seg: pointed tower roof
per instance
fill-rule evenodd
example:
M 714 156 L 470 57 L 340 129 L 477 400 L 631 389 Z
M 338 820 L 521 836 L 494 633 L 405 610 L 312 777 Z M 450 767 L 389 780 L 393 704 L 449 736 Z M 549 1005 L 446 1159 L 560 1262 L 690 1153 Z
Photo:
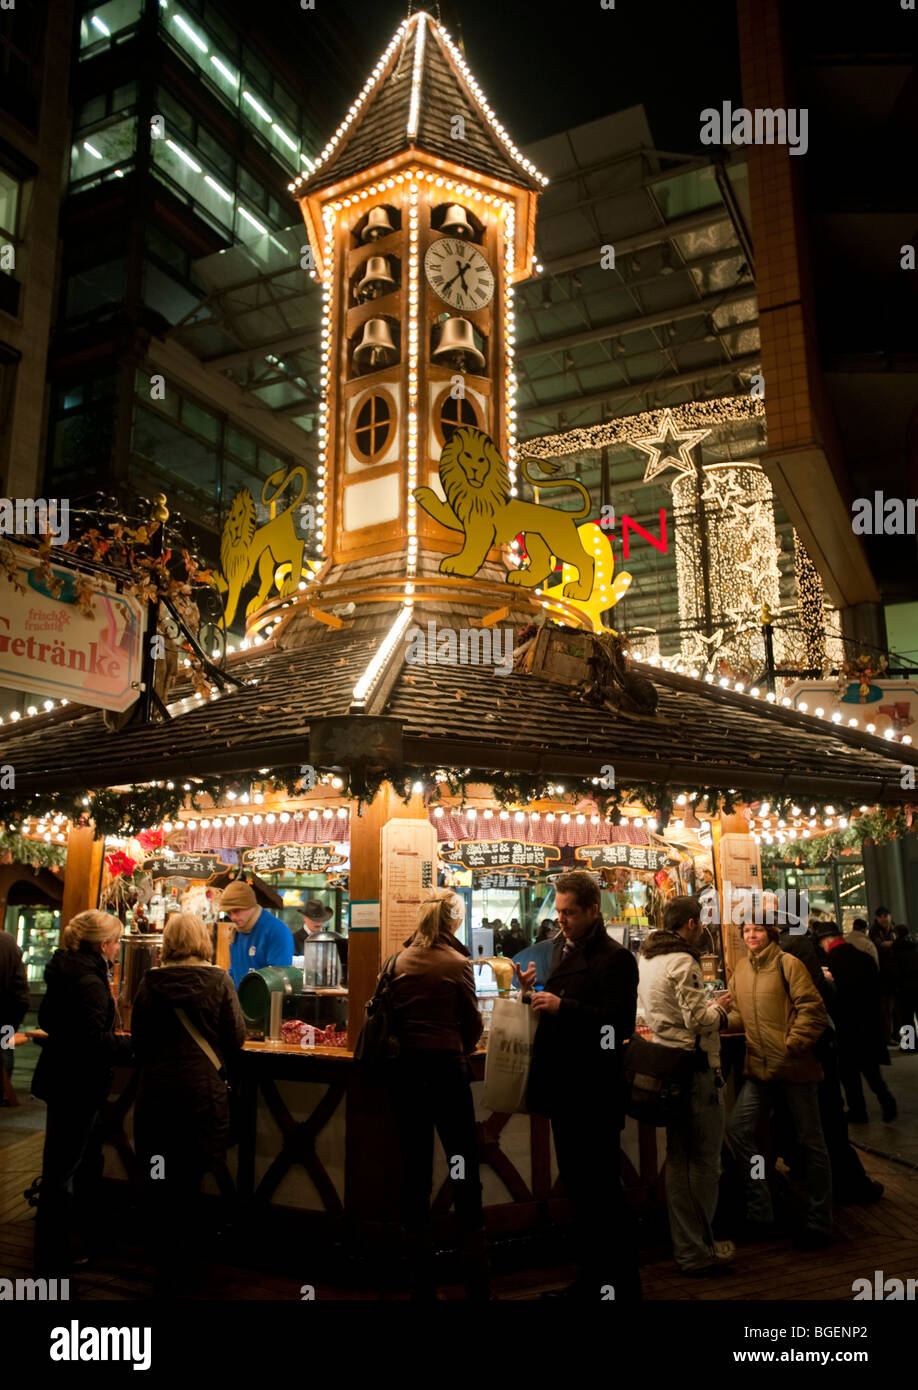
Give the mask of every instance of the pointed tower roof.
M 399 27 L 337 132 L 322 152 L 311 173 L 298 178 L 292 188 L 300 199 L 411 149 L 431 154 L 451 163 L 527 189 L 538 190 L 548 182 L 513 144 L 491 109 L 454 41 L 430 15 L 422 11 L 410 17 Z M 463 117 L 464 129 L 461 139 L 454 136 L 456 116 Z

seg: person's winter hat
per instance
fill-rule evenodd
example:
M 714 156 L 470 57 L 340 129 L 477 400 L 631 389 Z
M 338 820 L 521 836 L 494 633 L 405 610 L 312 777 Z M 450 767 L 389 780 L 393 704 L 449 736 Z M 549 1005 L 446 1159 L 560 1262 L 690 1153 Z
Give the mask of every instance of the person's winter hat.
M 257 906 L 257 901 L 251 885 L 240 880 L 232 880 L 223 891 L 220 903 L 220 910 L 226 912 L 238 909 L 251 909 Z
M 333 917 L 333 911 L 326 906 L 319 900 L 312 899 L 308 899 L 301 910 L 303 916 L 313 921 L 321 923 L 327 921 Z

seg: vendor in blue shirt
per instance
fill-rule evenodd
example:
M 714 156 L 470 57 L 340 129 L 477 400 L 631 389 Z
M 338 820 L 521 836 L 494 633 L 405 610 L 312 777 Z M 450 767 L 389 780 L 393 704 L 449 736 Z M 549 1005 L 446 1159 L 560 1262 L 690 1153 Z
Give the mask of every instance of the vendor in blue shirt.
M 293 936 L 286 923 L 258 905 L 251 884 L 235 879 L 228 884 L 222 895 L 220 908 L 231 920 L 235 929 L 230 951 L 230 974 L 237 989 L 247 972 L 269 966 L 290 966 L 293 956 Z

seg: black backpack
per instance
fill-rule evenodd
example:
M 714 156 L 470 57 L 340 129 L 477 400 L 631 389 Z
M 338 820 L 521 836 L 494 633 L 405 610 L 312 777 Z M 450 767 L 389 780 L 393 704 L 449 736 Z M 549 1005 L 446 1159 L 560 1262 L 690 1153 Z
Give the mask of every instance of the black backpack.
M 392 991 L 395 967 L 399 951 L 387 959 L 379 976 L 374 994 L 365 1007 L 365 1017 L 354 1051 L 354 1061 L 365 1076 L 378 1077 L 381 1068 L 398 1057 L 400 1050 L 400 1041 L 396 1035 Z

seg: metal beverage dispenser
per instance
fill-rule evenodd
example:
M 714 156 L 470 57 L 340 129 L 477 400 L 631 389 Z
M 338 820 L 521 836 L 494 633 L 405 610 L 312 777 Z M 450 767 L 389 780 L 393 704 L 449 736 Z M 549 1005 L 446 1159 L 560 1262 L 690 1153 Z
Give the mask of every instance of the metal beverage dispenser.
M 303 972 L 305 987 L 311 989 L 336 988 L 341 985 L 341 968 L 336 935 L 329 932 L 321 931 L 305 938 L 303 949 Z

